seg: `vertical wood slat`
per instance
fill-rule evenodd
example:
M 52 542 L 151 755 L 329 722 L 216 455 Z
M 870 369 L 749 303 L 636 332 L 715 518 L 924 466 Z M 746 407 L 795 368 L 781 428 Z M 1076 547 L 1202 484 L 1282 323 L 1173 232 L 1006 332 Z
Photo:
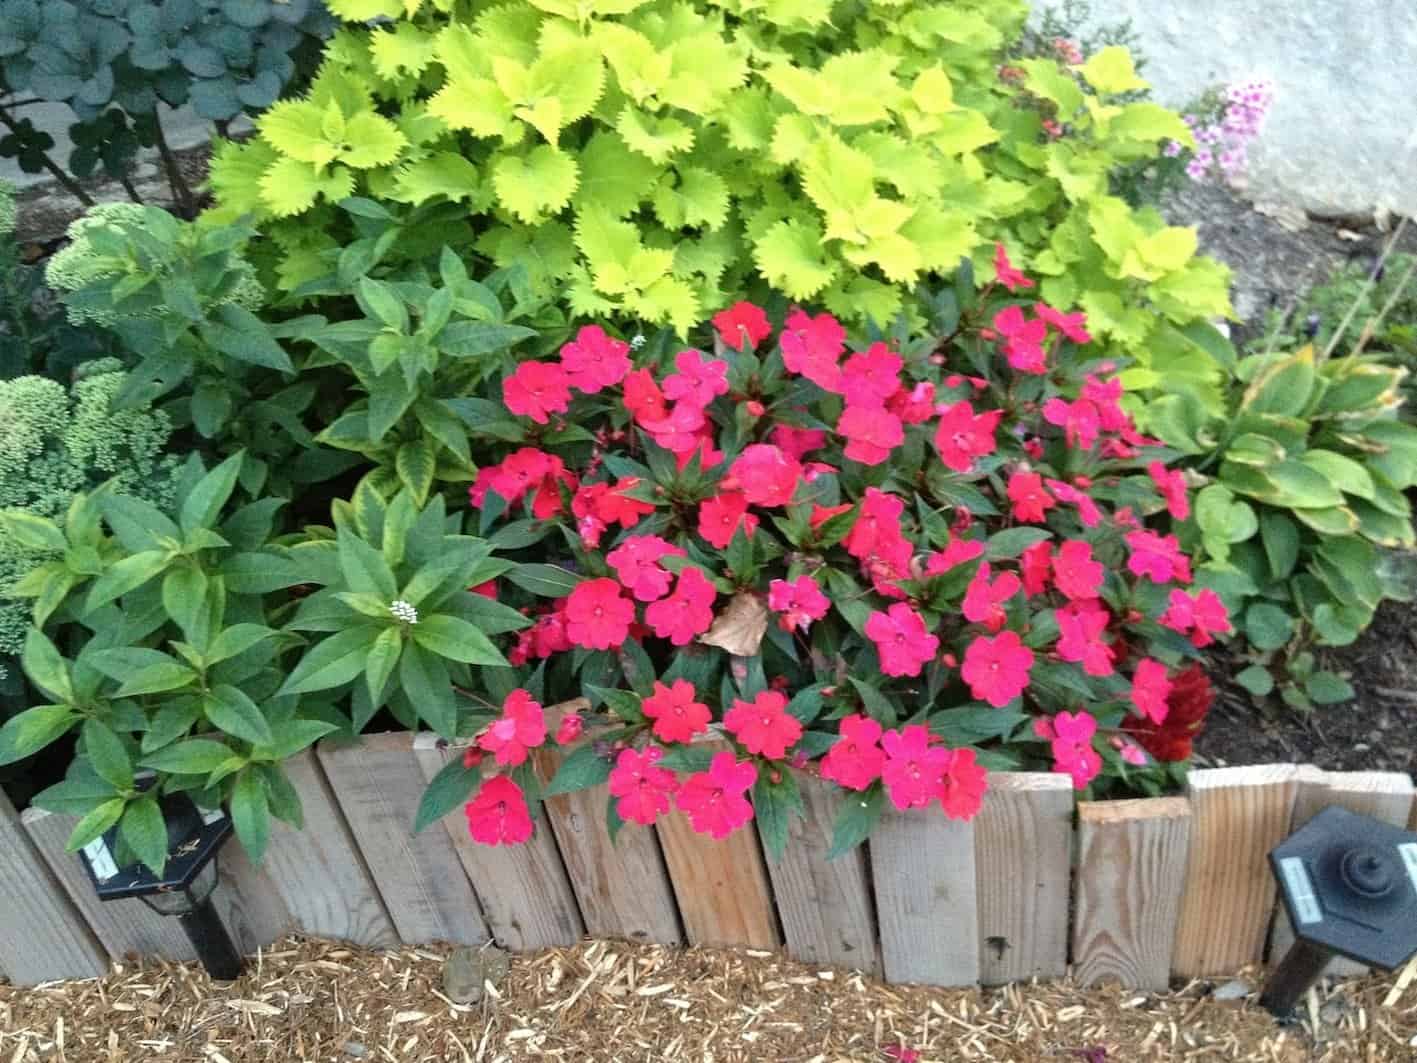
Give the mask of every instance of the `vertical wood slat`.
M 272 824 L 271 838 L 262 866 L 287 907 L 296 929 L 313 936 L 334 938 L 371 948 L 393 947 L 399 943 L 399 937 L 312 749 L 284 762 L 285 771 L 302 798 L 305 824 L 303 831 L 276 820 Z
M 770 950 L 782 944 L 762 852 L 756 832 L 743 828 L 718 841 L 694 831 L 683 813 L 675 809 L 658 819 L 655 825 L 689 944 L 709 946 L 743 946 Z M 695 743 L 714 753 L 729 749 L 724 742 Z
M 1073 936 L 1074 976 L 1083 987 L 1114 977 L 1128 988 L 1163 990 L 1168 986 L 1190 844 L 1191 807 L 1183 797 L 1082 803 L 1078 805 L 1079 838 Z
M 881 956 L 887 982 L 956 986 L 976 984 L 980 975 L 978 909 L 976 898 L 975 839 L 973 823 L 948 820 L 938 809 L 900 811 L 888 807 L 872 832 L 868 843 L 879 924 Z
M 982 809 L 974 821 L 980 949 L 980 982 L 991 985 L 1029 979 L 1063 977 L 1067 967 L 1069 895 L 1072 849 L 1074 790 L 1070 777 L 1058 772 L 991 773 Z
M 108 955 L 22 828 L 19 817 L 5 795 L 0 791 L 0 895 L 5 898 L 0 910 L 0 972 L 16 985 L 27 986 L 56 979 L 80 979 L 100 976 L 108 970 Z
M 828 862 L 836 814 L 842 800 L 858 799 L 813 776 L 799 775 L 805 816 L 792 820 L 784 855 L 767 863 L 789 956 L 803 963 L 837 965 L 880 975 L 881 963 L 866 864 L 866 855 L 861 846 Z
M 1325 772 L 1311 766 L 1299 768 L 1298 787 L 1290 833 L 1299 829 L 1327 806 L 1336 805 L 1357 814 L 1370 816 L 1392 826 L 1405 827 L 1414 807 L 1414 786 L 1411 778 L 1403 772 Z M 1276 905 L 1275 922 L 1270 945 L 1270 963 L 1279 963 L 1296 938 L 1282 902 Z M 1343 957 L 1334 957 L 1323 972 L 1330 977 L 1356 977 L 1368 973 L 1368 967 Z
M 485 944 L 490 935 L 474 892 L 446 830 L 430 829 L 414 834 L 414 820 L 426 785 L 414 753 L 412 732 L 366 735 L 353 742 L 321 742 L 318 758 L 396 930 L 405 944 L 418 945 L 439 942 L 468 945 Z
M 1184 978 L 1226 973 L 1261 960 L 1277 892 L 1267 859 L 1268 852 L 1287 836 L 1297 789 L 1298 769 L 1291 764 L 1192 770 L 1187 784 L 1193 813 L 1190 853 L 1173 961 L 1173 973 Z
M 588 934 L 601 937 L 621 937 L 636 941 L 675 945 L 684 942 L 677 908 L 658 840 L 653 830 L 629 823 L 612 840 L 607 823 L 606 803 L 610 798 L 606 785 L 592 788 L 545 798 L 544 805 Z M 542 783 L 549 783 L 561 761 L 561 753 L 549 746 L 532 752 Z M 573 702 L 546 709 L 547 728 L 554 731 L 562 714 L 582 709 L 581 703 Z
M 579 909 L 546 816 L 537 821 L 532 838 L 520 846 L 482 846 L 471 839 L 461 808 L 445 816 L 440 827 L 430 826 L 427 830 L 444 830 L 479 898 L 489 929 L 499 944 L 517 953 L 573 944 L 585 933 Z M 451 757 L 462 755 L 460 751 L 440 748 L 438 735 L 423 732 L 415 738 L 414 749 L 424 780 L 430 783 Z

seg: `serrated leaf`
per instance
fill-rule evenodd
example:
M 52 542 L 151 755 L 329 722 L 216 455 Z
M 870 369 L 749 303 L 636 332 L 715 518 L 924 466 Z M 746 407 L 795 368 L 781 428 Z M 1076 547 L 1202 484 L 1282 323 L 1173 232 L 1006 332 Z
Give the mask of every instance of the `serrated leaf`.
M 823 249 L 824 234 L 815 222 L 798 219 L 790 219 L 776 223 L 763 234 L 754 247 L 754 259 L 760 271 L 769 283 L 794 299 L 808 300 L 828 285 L 835 276 L 838 267 L 827 258 Z
M 493 187 L 501 204 L 523 222 L 535 224 L 565 208 L 570 202 L 578 186 L 579 169 L 574 158 L 547 145 L 540 145 L 524 155 L 504 155 L 492 165 Z

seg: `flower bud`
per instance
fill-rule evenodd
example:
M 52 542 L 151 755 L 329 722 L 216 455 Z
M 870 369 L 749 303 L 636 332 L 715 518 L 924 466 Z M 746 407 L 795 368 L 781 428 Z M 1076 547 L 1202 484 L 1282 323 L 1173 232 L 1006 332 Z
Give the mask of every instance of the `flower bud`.
M 483 754 L 482 750 L 476 747 L 469 747 L 463 751 L 462 765 L 465 770 L 469 770 L 478 766 L 482 760 Z

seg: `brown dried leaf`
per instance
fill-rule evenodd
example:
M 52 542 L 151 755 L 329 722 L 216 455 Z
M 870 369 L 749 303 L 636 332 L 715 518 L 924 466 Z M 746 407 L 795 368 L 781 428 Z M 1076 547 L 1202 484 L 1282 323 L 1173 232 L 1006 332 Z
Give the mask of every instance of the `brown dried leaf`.
M 768 620 L 768 611 L 761 598 L 751 592 L 743 591 L 733 597 L 726 608 L 715 619 L 709 630 L 697 638 L 700 643 L 718 647 L 736 656 L 750 657 L 756 655 L 766 631 Z

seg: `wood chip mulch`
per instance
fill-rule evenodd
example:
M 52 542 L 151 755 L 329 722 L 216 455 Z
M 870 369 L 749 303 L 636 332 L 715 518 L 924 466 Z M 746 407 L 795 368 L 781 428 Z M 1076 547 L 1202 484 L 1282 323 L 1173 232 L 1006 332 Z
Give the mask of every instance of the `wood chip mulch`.
M 1163 995 L 1106 988 L 1083 991 L 1065 982 L 970 991 L 890 987 L 850 972 L 794 964 L 774 953 L 654 947 L 599 941 L 515 958 L 509 976 L 478 1006 L 458 1006 L 441 994 L 442 948 L 373 952 L 316 940 L 290 938 L 253 960 L 240 981 L 214 985 L 198 967 L 157 963 L 118 966 L 104 979 L 20 989 L 0 984 L 0 1063 L 69 1063 L 298 1061 L 429 1063 L 547 1058 L 592 1063 L 639 1061 L 934 1063 L 940 1061 L 1131 1063 L 1154 1060 L 1337 1061 L 1405 1061 L 1417 1060 L 1417 983 L 1390 975 L 1340 983 L 1313 993 L 1296 1022 L 1280 1027 L 1250 998 L 1229 1002 L 1212 998 L 1213 983 L 1196 982 Z M 1257 972 L 1240 972 L 1249 986 L 1261 982 Z

